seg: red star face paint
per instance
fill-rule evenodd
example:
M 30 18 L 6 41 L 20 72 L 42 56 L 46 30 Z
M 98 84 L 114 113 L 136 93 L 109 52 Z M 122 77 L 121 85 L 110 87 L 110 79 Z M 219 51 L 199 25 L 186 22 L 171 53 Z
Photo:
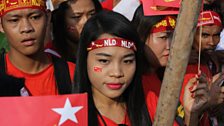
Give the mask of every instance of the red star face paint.
M 94 71 L 97 72 L 102 72 L 102 68 L 98 67 L 94 67 Z

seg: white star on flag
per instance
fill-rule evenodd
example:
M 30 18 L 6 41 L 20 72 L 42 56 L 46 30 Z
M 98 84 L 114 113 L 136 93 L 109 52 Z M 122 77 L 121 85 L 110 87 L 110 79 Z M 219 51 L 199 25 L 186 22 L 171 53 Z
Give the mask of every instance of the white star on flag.
M 66 120 L 70 119 L 72 121 L 76 123 L 78 123 L 77 119 L 75 115 L 75 113 L 77 113 L 81 108 L 82 110 L 83 106 L 72 107 L 69 99 L 67 98 L 65 103 L 64 108 L 53 108 L 52 110 L 61 115 L 61 117 L 58 125 L 59 125 L 63 124 Z

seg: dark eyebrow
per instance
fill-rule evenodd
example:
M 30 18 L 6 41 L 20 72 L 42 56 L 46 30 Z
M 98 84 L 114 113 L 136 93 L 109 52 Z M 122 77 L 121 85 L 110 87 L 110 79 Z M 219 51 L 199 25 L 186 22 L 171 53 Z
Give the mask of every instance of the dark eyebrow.
M 9 13 L 5 15 L 7 15 L 7 17 L 21 17 L 23 16 L 19 14 Z M 34 14 L 41 14 L 41 11 L 39 10 L 33 10 L 35 11 L 32 11 L 27 15 L 30 16 Z
M 215 36 L 220 36 L 221 33 L 219 31 L 219 33 L 212 35 Z
M 87 12 L 90 12 L 88 13 L 94 12 L 97 10 L 93 9 Z
M 82 12 L 80 12 L 76 11 L 78 12 L 73 12 L 72 15 L 74 15 L 79 14 L 79 15 L 84 13 Z M 94 12 L 97 11 L 93 8 L 92 10 L 88 11 L 88 13 Z
M 9 13 L 8 14 L 7 12 L 6 17 L 21 17 L 19 14 Z
M 81 12 L 74 12 L 73 11 L 72 16 L 84 14 Z
M 97 53 L 94 55 L 101 56 L 111 57 L 111 55 L 106 53 Z
M 37 14 L 41 14 L 41 11 L 37 10 L 33 11 L 28 15 Z
M 211 35 L 209 33 L 203 32 L 202 31 L 202 35 Z
M 94 55 L 100 56 L 111 57 L 112 55 L 105 53 L 97 53 Z M 124 54 L 123 58 L 131 57 L 135 57 L 135 54 L 134 53 L 130 53 L 125 55 Z
M 130 53 L 125 55 L 124 54 L 124 58 L 131 57 L 135 57 L 135 54 L 134 53 Z

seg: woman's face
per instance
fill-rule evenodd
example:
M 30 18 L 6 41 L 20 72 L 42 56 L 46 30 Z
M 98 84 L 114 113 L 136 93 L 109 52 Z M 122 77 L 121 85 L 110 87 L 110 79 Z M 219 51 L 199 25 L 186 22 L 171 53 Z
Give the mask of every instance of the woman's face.
M 113 47 L 105 47 L 94 49 L 90 51 L 89 52 L 87 58 L 87 70 L 89 79 L 92 85 L 92 90 L 94 98 L 95 97 L 103 97 L 111 99 L 119 98 L 127 88 L 130 84 L 132 80 L 135 73 L 136 67 L 136 65 L 135 52 L 131 49 L 126 48 L 122 47 L 115 46 Z M 103 34 L 97 39 L 110 38 L 118 38 L 118 37 L 110 35 L 111 34 Z
M 174 32 L 169 31 L 166 31 L 162 32 L 150 33 L 150 34 L 147 39 L 145 45 L 146 43 L 146 46 L 150 47 L 156 56 L 161 66 L 166 66 L 166 65 L 168 61 L 169 53 L 170 49 L 170 45 L 173 33 Z
M 93 0 L 77 0 L 73 2 L 70 2 L 70 8 L 66 10 L 65 19 L 66 25 L 68 36 L 72 41 L 75 41 L 79 39 L 81 31 L 82 31 L 84 25 L 88 19 L 96 13 L 95 7 L 93 2 L 91 1 Z

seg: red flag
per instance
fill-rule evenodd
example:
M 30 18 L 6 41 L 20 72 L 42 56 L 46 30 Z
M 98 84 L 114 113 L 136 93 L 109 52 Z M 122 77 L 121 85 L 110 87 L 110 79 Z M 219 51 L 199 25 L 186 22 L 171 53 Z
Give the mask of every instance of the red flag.
M 111 10 L 113 9 L 113 0 L 103 0 L 105 1 L 101 2 L 101 4 L 104 9 Z
M 144 14 L 145 16 L 160 15 L 168 15 L 177 14 L 179 13 L 179 9 L 181 5 L 181 1 L 183 0 L 141 0 L 142 4 L 143 4 L 143 8 Z M 201 11 L 203 10 L 203 0 L 202 0 L 202 4 Z
M 155 1 L 158 1 L 156 0 L 140 0 L 142 1 L 144 14 L 145 16 L 158 15 L 165 15 L 178 14 L 179 12 L 179 7 L 171 7 L 163 5 L 158 6 Z
M 86 93 L 84 94 L 60 95 L 56 96 L 44 96 L 22 97 L 1 97 L 0 100 L 0 125 L 3 126 L 87 126 L 88 124 L 88 118 L 87 99 L 87 95 Z
M 179 8 L 181 3 L 181 0 L 154 0 L 154 4 L 158 6 L 172 7 L 174 7 Z

